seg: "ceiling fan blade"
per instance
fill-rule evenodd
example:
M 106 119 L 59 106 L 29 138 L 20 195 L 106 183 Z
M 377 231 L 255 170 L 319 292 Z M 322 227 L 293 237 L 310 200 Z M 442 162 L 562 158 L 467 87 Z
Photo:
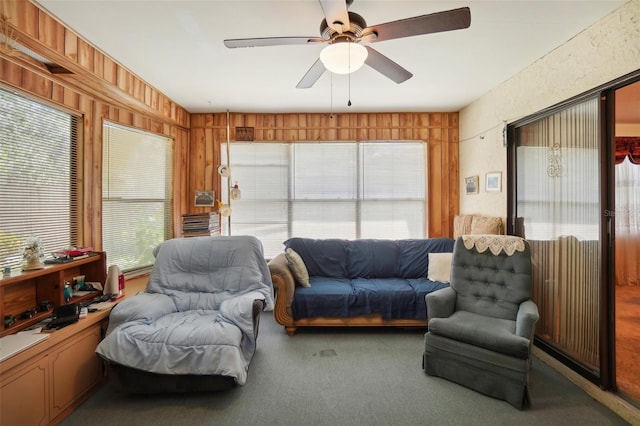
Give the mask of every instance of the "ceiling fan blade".
M 467 6 L 462 8 L 456 9 L 399 20 L 368 27 L 363 32 L 362 38 L 369 42 L 376 42 L 393 39 L 454 30 L 468 28 L 471 20 L 470 10 Z
M 350 29 L 350 22 L 347 7 L 347 0 L 319 0 L 322 9 L 328 26 L 330 27 L 340 34 L 345 30 Z
M 319 37 L 268 37 L 264 38 L 255 38 L 233 39 L 228 39 L 224 40 L 225 46 L 229 48 L 258 47 L 288 45 L 298 45 L 316 43 L 321 43 L 325 40 Z
M 399 84 L 411 78 L 413 74 L 402 67 L 398 64 L 371 47 L 365 46 L 368 52 L 368 56 L 364 63 L 384 75 L 396 83 Z
M 300 89 L 309 88 L 313 86 L 315 82 L 319 79 L 326 69 L 320 59 L 317 59 L 316 61 L 306 73 L 297 85 L 296 88 Z

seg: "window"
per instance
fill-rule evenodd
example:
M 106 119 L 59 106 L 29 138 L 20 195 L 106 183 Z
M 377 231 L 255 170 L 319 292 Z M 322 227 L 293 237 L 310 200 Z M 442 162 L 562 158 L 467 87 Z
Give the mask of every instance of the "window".
M 423 238 L 425 234 L 426 163 L 424 142 L 350 142 L 336 143 L 325 142 L 321 143 L 232 143 L 230 147 L 231 183 L 238 185 L 242 192 L 241 200 L 232 200 L 231 234 L 253 234 L 262 240 L 267 258 L 282 251 L 282 242 L 293 236 L 319 238 L 344 238 L 348 239 L 369 238 Z M 226 157 L 226 146 L 221 156 Z
M 103 238 L 103 250 L 107 252 L 107 263 L 117 265 L 123 272 L 143 271 L 149 268 L 154 262 L 153 250 L 157 245 L 171 236 L 172 174 L 172 139 L 109 123 L 103 125 L 103 218 L 102 222 Z
M 78 222 L 76 176 L 77 117 L 65 112 L 0 89 L 0 264 L 4 267 L 18 267 L 22 262 L 21 251 L 27 238 L 34 236 L 42 240 L 46 253 L 77 245 L 77 232 Z

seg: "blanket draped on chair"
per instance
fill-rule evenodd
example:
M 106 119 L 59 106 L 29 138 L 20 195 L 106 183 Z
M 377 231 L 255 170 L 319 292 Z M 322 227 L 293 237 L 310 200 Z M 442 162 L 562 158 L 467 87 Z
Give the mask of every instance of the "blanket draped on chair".
M 261 242 L 254 237 L 246 236 L 223 237 L 219 236 L 168 240 L 155 249 L 156 261 L 145 292 L 124 300 L 112 309 L 107 334 L 96 350 L 101 357 L 121 365 L 153 373 L 172 375 L 221 375 L 233 377 L 238 384 L 245 384 L 249 364 L 255 351 L 256 335 L 252 314 L 254 300 L 263 300 L 267 310 L 273 309 L 273 289 Z

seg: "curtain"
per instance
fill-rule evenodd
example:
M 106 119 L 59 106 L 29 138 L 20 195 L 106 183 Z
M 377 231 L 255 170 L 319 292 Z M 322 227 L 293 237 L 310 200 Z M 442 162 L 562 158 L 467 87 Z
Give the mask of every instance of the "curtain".
M 615 163 L 620 165 L 627 157 L 630 162 L 636 165 L 640 165 L 640 137 L 616 137 L 616 151 L 615 149 L 616 154 Z
M 640 285 L 640 166 L 632 163 L 630 157 L 625 157 L 623 161 L 615 166 L 615 180 L 616 186 L 615 190 L 616 206 L 615 212 L 616 270 L 616 285 Z
M 600 243 L 599 238 L 601 217 L 599 180 L 600 164 L 598 113 L 598 99 L 594 98 L 518 127 L 518 138 L 516 142 L 516 198 L 517 232 L 530 242 L 532 253 L 532 298 L 538 305 L 541 316 L 536 328 L 536 336 L 594 372 L 599 370 L 599 327 Z

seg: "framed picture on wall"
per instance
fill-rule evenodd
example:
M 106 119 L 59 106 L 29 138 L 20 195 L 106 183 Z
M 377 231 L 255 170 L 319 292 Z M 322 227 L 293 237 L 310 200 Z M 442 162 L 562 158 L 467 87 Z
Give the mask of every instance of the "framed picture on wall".
M 479 186 L 479 176 L 475 176 L 466 177 L 465 180 L 465 193 L 468 195 L 474 194 L 478 194 Z
M 485 192 L 501 192 L 501 172 L 488 172 L 486 175 Z
M 209 207 L 214 206 L 215 202 L 215 192 L 206 190 L 195 190 L 195 198 L 194 205 L 197 207 Z

